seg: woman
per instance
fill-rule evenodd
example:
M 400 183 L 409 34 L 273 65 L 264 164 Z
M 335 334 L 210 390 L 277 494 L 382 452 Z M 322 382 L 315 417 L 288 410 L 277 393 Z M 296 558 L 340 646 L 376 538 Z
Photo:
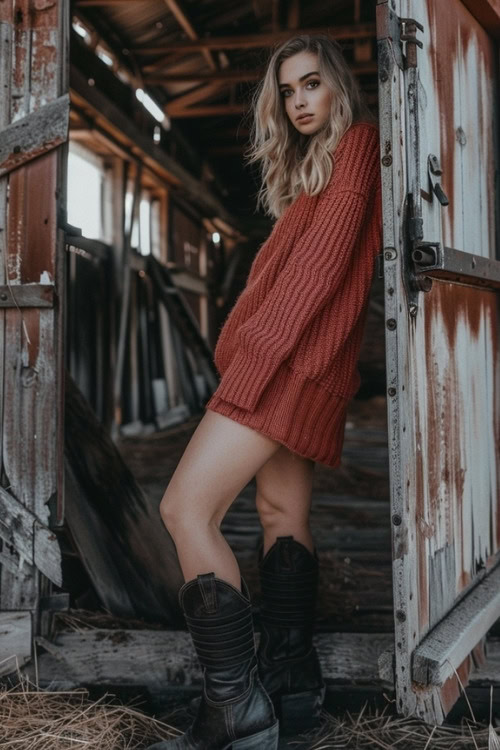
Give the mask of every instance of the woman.
M 306 729 L 321 707 L 325 689 L 311 636 L 319 568 L 309 525 L 313 468 L 316 460 L 334 468 L 340 461 L 347 404 L 360 385 L 356 368 L 375 257 L 381 250 L 381 205 L 378 130 L 336 42 L 326 37 L 297 36 L 276 49 L 255 98 L 252 160 L 261 163 L 263 183 L 259 198 L 277 223 L 254 259 L 246 285 L 227 318 L 216 345 L 215 361 L 222 378 L 170 481 L 160 506 L 161 516 L 175 542 L 185 582 L 178 595 L 204 674 L 204 688 L 195 721 L 183 738 L 154 745 L 155 750 L 241 750 L 277 748 L 279 719 L 290 730 Z M 265 536 L 259 565 L 262 589 L 262 635 L 255 654 L 250 599 L 234 555 L 220 532 L 220 523 L 235 497 L 255 475 L 257 487 L 256 503 Z

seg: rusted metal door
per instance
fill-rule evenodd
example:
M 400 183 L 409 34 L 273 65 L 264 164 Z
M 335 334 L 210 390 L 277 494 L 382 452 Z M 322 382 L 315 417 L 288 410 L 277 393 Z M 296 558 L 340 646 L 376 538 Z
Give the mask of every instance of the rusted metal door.
M 61 520 L 62 434 L 62 347 L 63 257 L 62 230 L 58 227 L 63 204 L 64 144 L 67 138 L 69 104 L 66 75 L 67 61 L 66 49 L 69 35 L 69 4 L 60 0 L 0 0 L 0 429 L 0 610 L 16 610 L 36 614 L 40 593 L 51 593 L 41 582 L 49 579 L 61 585 L 61 563 L 58 543 L 48 525 Z
M 500 24 L 497 0 L 467 2 L 474 14 L 460 0 L 379 0 L 377 7 L 381 165 L 383 183 L 384 260 L 389 431 L 395 625 L 395 673 L 398 711 L 441 722 L 460 694 L 460 681 L 465 685 L 473 662 L 483 657 L 483 637 L 500 614 L 500 526 L 499 473 L 500 424 L 499 313 L 498 209 L 494 187 L 498 174 L 498 121 L 496 116 L 498 49 L 494 36 Z

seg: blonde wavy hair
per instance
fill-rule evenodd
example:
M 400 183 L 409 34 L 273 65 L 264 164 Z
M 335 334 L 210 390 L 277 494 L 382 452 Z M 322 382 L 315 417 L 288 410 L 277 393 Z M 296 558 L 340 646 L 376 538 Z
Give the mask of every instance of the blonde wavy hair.
M 251 144 L 246 156 L 248 163 L 259 162 L 262 181 L 257 197 L 257 204 L 263 206 L 267 214 L 278 218 L 303 189 L 307 195 L 315 195 L 321 192 L 330 179 L 334 165 L 333 153 L 342 136 L 352 123 L 359 120 L 376 122 L 376 118 L 371 112 L 364 101 L 357 82 L 344 58 L 340 44 L 326 35 L 300 35 L 290 39 L 275 49 L 270 58 L 265 75 L 255 91 L 252 104 Z M 330 117 L 319 131 L 311 135 L 304 135 L 297 131 L 288 118 L 279 88 L 278 74 L 281 62 L 301 52 L 317 53 L 320 77 L 330 88 L 333 93 Z

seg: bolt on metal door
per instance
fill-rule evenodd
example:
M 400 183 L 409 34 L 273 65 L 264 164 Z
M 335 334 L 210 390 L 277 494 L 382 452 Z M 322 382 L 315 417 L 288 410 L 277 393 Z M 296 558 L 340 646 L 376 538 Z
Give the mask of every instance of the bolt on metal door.
M 401 713 L 441 722 L 456 701 L 474 663 L 483 659 L 482 642 L 487 631 L 500 614 L 500 529 L 499 472 L 500 384 L 498 290 L 500 286 L 495 171 L 498 160 L 495 97 L 499 96 L 494 73 L 498 52 L 487 31 L 460 0 L 379 0 L 377 7 L 381 165 L 383 185 L 384 256 L 389 431 L 395 623 L 395 671 L 397 706 Z

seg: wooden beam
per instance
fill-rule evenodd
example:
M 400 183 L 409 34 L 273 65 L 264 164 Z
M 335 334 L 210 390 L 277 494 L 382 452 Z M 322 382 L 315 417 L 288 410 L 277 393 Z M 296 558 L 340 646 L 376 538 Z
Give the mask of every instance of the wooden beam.
M 271 47 L 290 38 L 289 30 L 273 32 L 266 32 L 257 34 L 237 35 L 217 37 L 208 37 L 196 40 L 189 40 L 169 41 L 160 46 L 149 45 L 144 47 L 138 47 L 133 49 L 134 54 L 147 55 L 155 55 L 192 52 L 202 49 L 220 50 L 262 48 Z M 335 39 L 354 39 L 376 36 L 376 28 L 374 23 L 365 23 L 361 24 L 351 24 L 335 26 L 327 26 L 296 30 L 296 34 L 326 34 Z
M 195 71 L 188 73 L 178 73 L 166 71 L 165 73 L 155 71 L 144 77 L 145 83 L 152 85 L 174 83 L 197 82 L 217 82 L 217 81 L 230 83 L 259 81 L 265 73 L 264 69 L 250 70 L 235 70 L 227 69 L 213 72 L 203 72 Z M 378 68 L 375 60 L 371 60 L 352 64 L 349 66 L 355 75 L 375 74 Z M 154 66 L 146 66 L 142 69 L 146 71 Z
M 193 26 L 179 0 L 163 0 L 178 22 L 191 40 L 198 40 L 199 38 L 198 34 Z M 206 61 L 213 70 L 217 70 L 217 65 L 209 49 L 202 49 L 201 51 Z
M 168 116 L 175 116 L 176 112 L 184 110 L 192 105 L 204 100 L 217 93 L 224 88 L 224 82 L 215 82 L 196 87 L 186 93 L 179 96 L 167 103 L 165 111 Z
M 226 105 L 210 105 L 194 107 L 176 111 L 170 116 L 174 119 L 219 116 L 222 116 L 220 117 L 240 115 L 248 111 L 250 104 L 228 104 Z
M 500 564 L 493 571 L 484 577 L 482 581 L 473 588 L 431 632 L 414 651 L 412 680 L 425 685 L 443 685 L 446 680 L 452 676 L 468 655 L 487 633 L 490 628 L 500 616 Z
M 207 72 L 194 71 L 189 73 L 162 72 L 156 70 L 148 75 L 147 71 L 154 66 L 144 66 L 143 70 L 145 74 L 144 79 L 145 83 L 150 84 L 178 83 L 199 82 L 224 82 L 231 83 L 236 82 L 255 81 L 260 79 L 264 75 L 264 70 L 237 70 L 229 69 Z
M 60 97 L 11 124 L 0 133 L 0 177 L 41 155 L 57 147 L 67 140 L 70 102 L 68 93 Z
M 105 684 L 147 687 L 153 698 L 178 688 L 199 689 L 202 676 L 190 636 L 186 631 L 92 629 L 79 632 L 60 632 L 53 643 L 40 637 L 35 640 L 47 653 L 39 653 L 39 666 L 40 688 L 52 683 L 55 689 L 69 689 L 84 685 L 88 686 Z M 314 636 L 326 683 L 371 684 L 383 686 L 378 674 L 378 656 L 394 641 L 391 634 L 328 633 Z
M 54 306 L 54 294 L 55 288 L 54 284 L 45 284 L 27 283 L 25 284 L 20 284 L 0 285 L 0 308 L 19 308 L 23 307 L 32 308 L 50 308 Z

